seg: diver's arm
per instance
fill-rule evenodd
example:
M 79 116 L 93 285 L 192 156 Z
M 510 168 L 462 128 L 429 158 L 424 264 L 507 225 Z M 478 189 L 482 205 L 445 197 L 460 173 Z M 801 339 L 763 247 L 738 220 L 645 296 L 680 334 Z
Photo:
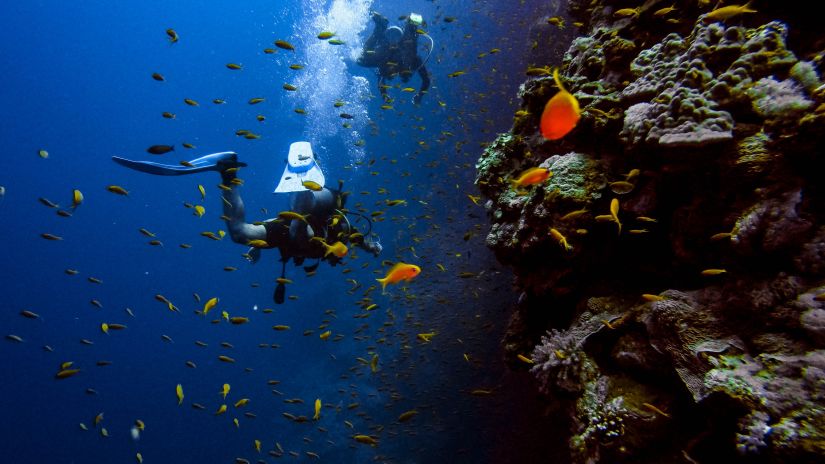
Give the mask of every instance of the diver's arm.
M 245 212 L 244 205 L 239 192 L 239 186 L 231 182 L 235 177 L 234 173 L 230 173 L 222 172 L 223 185 L 229 186 L 229 190 L 222 190 L 223 208 L 224 215 L 227 216 L 226 225 L 232 240 L 237 243 L 246 244 L 251 240 L 266 240 L 266 230 L 264 226 L 247 223 L 245 220 Z
M 430 78 L 429 73 L 423 63 L 418 70 L 419 75 L 422 81 L 419 91 L 414 98 L 414 103 L 419 104 L 424 95 L 427 91 L 430 85 Z
M 379 78 L 378 82 L 379 90 L 383 100 L 386 102 L 389 101 L 389 97 L 387 91 L 387 87 L 385 84 L 385 79 L 383 75 L 382 74 Z

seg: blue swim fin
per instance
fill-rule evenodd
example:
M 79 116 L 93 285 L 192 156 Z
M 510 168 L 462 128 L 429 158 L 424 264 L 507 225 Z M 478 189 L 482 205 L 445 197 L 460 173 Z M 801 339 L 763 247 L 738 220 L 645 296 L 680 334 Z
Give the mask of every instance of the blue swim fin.
M 238 161 L 238 154 L 234 152 L 221 152 L 208 155 L 189 161 L 188 166 L 180 165 L 168 165 L 150 161 L 136 161 L 114 156 L 112 158 L 116 163 L 138 171 L 156 175 L 181 175 L 197 173 L 208 171 L 217 171 L 219 172 L 232 167 L 244 167 L 248 164 Z

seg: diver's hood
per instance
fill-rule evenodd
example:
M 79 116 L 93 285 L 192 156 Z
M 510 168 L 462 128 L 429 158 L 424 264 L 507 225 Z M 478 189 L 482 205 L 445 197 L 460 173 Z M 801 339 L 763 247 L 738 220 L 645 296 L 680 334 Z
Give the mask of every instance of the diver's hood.
M 387 28 L 385 32 L 385 37 L 389 43 L 394 44 L 399 43 L 403 35 L 403 30 L 398 26 L 392 26 Z
M 287 163 L 274 193 L 282 193 L 306 191 L 309 190 L 301 184 L 306 181 L 313 181 L 323 187 L 325 183 L 325 178 L 315 159 L 311 146 L 309 142 L 294 142 L 290 146 Z

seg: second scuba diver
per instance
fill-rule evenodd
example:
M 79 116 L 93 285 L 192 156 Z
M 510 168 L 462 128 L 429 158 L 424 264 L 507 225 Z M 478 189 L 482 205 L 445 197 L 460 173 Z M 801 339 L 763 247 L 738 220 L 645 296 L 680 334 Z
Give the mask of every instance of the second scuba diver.
M 429 35 L 419 32 L 423 22 L 422 15 L 414 13 L 409 14 L 403 29 L 398 26 L 388 27 L 388 19 L 375 11 L 372 18 L 375 23 L 375 27 L 372 34 L 366 41 L 361 55 L 356 61 L 358 65 L 365 67 L 374 67 L 378 69 L 379 79 L 378 84 L 380 93 L 385 101 L 389 100 L 386 82 L 400 76 L 404 83 L 408 82 L 414 73 L 418 72 L 421 79 L 421 85 L 413 100 L 414 104 L 419 104 L 430 85 L 430 76 L 425 65 L 433 48 L 433 42 Z M 426 58 L 422 59 L 418 54 L 418 40 L 419 34 L 430 41 L 429 52 Z
M 346 243 L 357 246 L 377 256 L 382 249 L 377 236 L 371 230 L 372 224 L 367 217 L 344 209 L 346 196 L 339 181 L 338 189 L 325 188 L 324 176 L 317 163 L 309 142 L 296 142 L 291 144 L 286 166 L 274 193 L 290 193 L 290 211 L 280 213 L 279 217 L 262 222 L 246 223 L 244 206 L 238 188 L 241 183 L 237 177 L 238 168 L 246 166 L 234 152 L 215 153 L 176 166 L 147 161 L 135 161 L 113 156 L 114 161 L 129 168 L 156 175 L 182 175 L 217 170 L 221 175 L 224 219 L 231 238 L 234 242 L 252 246 L 247 254 L 251 262 L 257 262 L 262 248 L 276 248 L 280 251 L 282 266 L 281 278 L 285 275 L 286 263 L 291 259 L 299 266 L 307 259 L 318 259 L 317 263 L 303 268 L 308 272 L 314 271 L 323 259 L 333 265 L 337 264 L 347 253 Z M 356 230 L 349 220 L 349 215 L 365 218 L 369 228 L 363 233 Z M 274 293 L 275 302 L 280 304 L 284 301 L 285 285 L 280 281 Z

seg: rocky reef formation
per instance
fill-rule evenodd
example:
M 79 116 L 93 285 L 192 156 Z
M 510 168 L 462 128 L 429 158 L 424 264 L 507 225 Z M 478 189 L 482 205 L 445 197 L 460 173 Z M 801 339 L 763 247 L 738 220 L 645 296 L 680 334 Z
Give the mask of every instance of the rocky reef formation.
M 705 15 L 714 7 L 704 2 L 673 2 L 650 0 L 636 10 L 621 1 L 571 1 L 570 12 L 588 34 L 574 39 L 561 65 L 562 82 L 581 104 L 582 116 L 577 128 L 560 141 L 544 140 L 537 129 L 544 105 L 556 90 L 551 76 L 529 78 L 521 87 L 522 106 L 509 133 L 499 135 L 478 159 L 476 184 L 484 195 L 491 226 L 486 242 L 500 261 L 512 267 L 521 295 L 502 345 L 513 369 L 530 369 L 550 407 L 566 410 L 570 419 L 570 450 L 572 462 L 810 462 L 825 458 L 825 199 L 820 158 L 825 157 L 825 82 L 821 77 L 825 31 L 791 31 L 810 25 L 804 13 L 766 10 L 717 21 Z M 530 167 L 546 167 L 553 175 L 545 182 L 522 190 L 509 182 Z

